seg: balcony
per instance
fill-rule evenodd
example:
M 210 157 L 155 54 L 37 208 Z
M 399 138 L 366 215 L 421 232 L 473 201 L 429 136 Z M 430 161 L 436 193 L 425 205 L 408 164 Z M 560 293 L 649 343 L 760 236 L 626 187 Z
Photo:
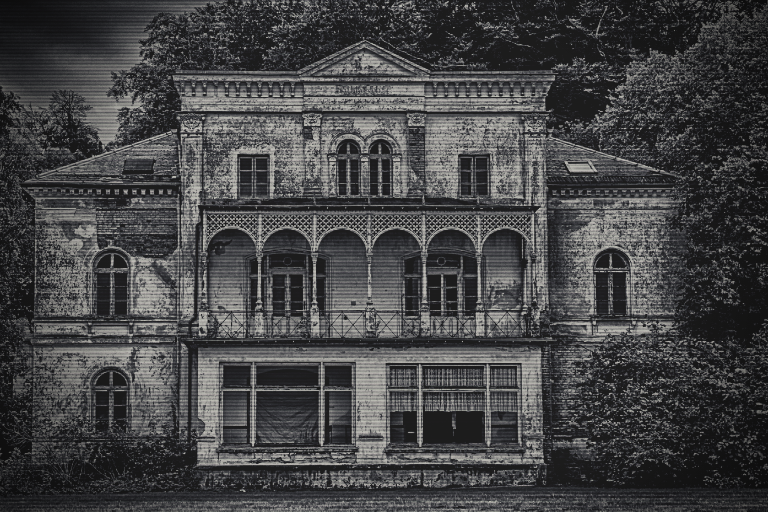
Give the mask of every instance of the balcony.
M 314 323 L 310 311 L 296 312 L 291 316 L 269 312 L 245 311 L 212 311 L 207 314 L 207 332 L 200 336 L 210 339 L 256 339 L 261 338 L 284 339 L 360 339 L 364 338 L 385 339 L 440 338 L 446 339 L 481 338 L 517 338 L 531 336 L 529 317 L 520 310 L 495 310 L 481 311 L 468 315 L 446 316 L 425 316 L 422 323 L 422 317 L 392 310 L 359 309 L 355 310 L 335 310 L 318 312 Z

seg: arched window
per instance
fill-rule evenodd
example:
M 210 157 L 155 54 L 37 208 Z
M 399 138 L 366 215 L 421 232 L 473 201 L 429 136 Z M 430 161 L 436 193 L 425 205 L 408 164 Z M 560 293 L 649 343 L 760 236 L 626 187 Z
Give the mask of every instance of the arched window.
M 598 315 L 628 315 L 628 308 L 627 290 L 629 283 L 629 267 L 628 260 L 624 254 L 615 250 L 610 250 L 602 253 L 596 259 L 594 268 L 595 278 L 595 291 L 596 311 Z
M 128 397 L 129 392 L 126 376 L 121 372 L 109 369 L 101 372 L 94 378 L 92 390 L 93 422 L 97 432 L 106 432 L 112 430 L 126 431 L 128 427 Z
M 370 196 L 392 196 L 392 154 L 390 146 L 384 141 L 379 140 L 373 143 L 370 149 L 369 165 L 370 167 Z
M 349 140 L 345 140 L 338 146 L 337 153 L 337 169 L 338 191 L 339 196 L 360 196 L 360 147 L 353 141 Z
M 96 315 L 103 316 L 126 315 L 128 307 L 128 264 L 122 255 L 110 252 L 99 257 L 95 266 L 95 289 Z

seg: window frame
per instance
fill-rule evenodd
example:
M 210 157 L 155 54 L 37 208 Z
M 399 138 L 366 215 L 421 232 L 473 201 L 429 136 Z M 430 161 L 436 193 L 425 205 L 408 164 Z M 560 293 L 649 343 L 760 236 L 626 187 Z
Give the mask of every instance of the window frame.
M 313 273 L 311 252 L 271 250 L 263 254 L 261 271 L 262 279 L 262 303 L 265 310 L 274 315 L 273 287 L 275 275 L 290 275 L 302 273 L 303 278 L 303 296 L 302 316 L 307 315 L 311 306 L 313 293 L 312 286 L 312 273 Z M 317 293 L 319 311 L 323 312 L 329 303 L 328 290 L 328 283 L 330 260 L 326 255 L 318 254 L 318 267 L 322 266 L 319 262 L 324 261 L 325 272 L 318 271 L 317 281 L 318 295 Z M 255 310 L 257 298 L 255 288 L 258 272 L 254 267 L 258 260 L 254 257 L 250 257 L 247 261 L 246 265 L 248 297 L 248 307 L 249 311 Z M 305 263 L 304 267 L 270 267 L 270 257 L 281 255 L 299 255 L 305 257 Z M 298 314 L 289 316 L 300 317 Z M 295 268 L 295 272 L 290 271 Z
M 221 426 L 218 442 L 223 446 L 261 448 L 284 447 L 288 449 L 317 448 L 325 446 L 341 449 L 347 449 L 355 446 L 356 419 L 355 414 L 356 386 L 356 366 L 354 362 L 332 361 L 328 362 L 304 361 L 293 362 L 282 360 L 276 362 L 266 361 L 251 362 L 219 361 L 219 422 Z M 257 443 L 257 402 L 259 392 L 316 392 L 318 399 L 317 424 L 317 438 L 313 444 L 285 443 L 281 444 L 267 443 Z M 225 443 L 224 438 L 225 423 L 224 410 L 224 393 L 237 392 L 248 392 L 247 413 L 247 439 L 245 443 Z M 318 369 L 316 386 L 278 386 L 258 384 L 258 367 L 314 367 Z M 328 393 L 349 393 L 349 408 L 350 416 L 349 435 L 344 435 L 350 442 L 340 443 L 332 443 L 328 441 L 329 428 L 333 426 L 328 424 L 329 418 L 326 412 L 329 400 Z M 248 367 L 250 379 L 248 387 L 225 387 L 224 382 L 224 367 Z M 326 369 L 336 367 L 350 368 L 350 386 L 328 385 Z
M 371 197 L 393 197 L 394 193 L 394 168 L 393 149 L 391 144 L 383 139 L 377 139 L 369 146 L 368 161 L 369 166 L 368 195 Z M 385 171 L 389 174 L 389 180 L 385 183 L 383 178 Z M 374 182 L 374 173 L 376 173 L 376 193 L 373 192 Z M 389 192 L 384 194 L 384 186 L 388 187 Z M 388 171 L 383 170 L 386 162 L 388 166 Z M 386 148 L 386 152 L 382 149 Z
M 129 432 L 131 423 L 130 381 L 125 373 L 117 368 L 110 367 L 100 369 L 91 380 L 91 404 L 90 411 L 92 423 L 96 432 L 108 432 L 114 429 L 124 432 Z M 97 393 L 108 392 L 108 401 L 107 408 L 108 412 L 107 427 L 103 430 L 98 427 L 99 422 L 97 408 L 105 406 L 98 403 Z M 115 407 L 121 407 L 125 407 L 124 426 L 121 428 L 115 426 L 119 420 L 115 419 Z M 125 405 L 115 404 L 115 392 L 121 392 L 125 393 Z M 109 385 L 105 386 L 97 383 L 104 374 L 109 374 Z M 114 385 L 114 374 L 120 375 L 124 381 L 126 385 Z
M 242 199 L 269 198 L 271 186 L 270 180 L 271 176 L 270 168 L 271 160 L 271 155 L 265 154 L 240 153 L 236 155 L 237 189 L 237 198 Z M 246 184 L 250 187 L 251 194 L 244 194 L 243 191 L 244 184 L 242 179 L 244 171 L 251 174 L 250 183 Z M 251 168 L 246 170 L 242 170 L 242 162 L 246 160 L 251 160 Z M 256 161 L 267 161 L 263 169 L 257 169 Z M 265 183 L 259 183 L 257 179 L 261 173 L 265 179 Z M 257 193 L 257 187 L 264 187 L 263 193 Z
M 386 365 L 386 418 L 387 446 L 392 447 L 417 447 L 438 450 L 442 447 L 469 447 L 482 445 L 486 447 L 513 447 L 518 448 L 523 445 L 522 426 L 524 422 L 522 418 L 522 387 L 521 383 L 522 365 L 517 363 L 478 363 L 456 364 L 422 363 L 391 363 Z M 484 438 L 482 443 L 473 442 L 461 443 L 424 443 L 424 433 L 425 393 L 442 393 L 445 392 L 484 393 L 484 413 Z M 401 411 L 392 411 L 393 393 L 411 393 L 416 395 L 411 401 L 416 404 L 416 441 L 393 441 L 392 420 L 392 413 Z M 494 442 L 492 417 L 493 411 L 492 399 L 493 393 L 514 393 L 515 433 L 516 442 Z M 425 386 L 424 368 L 483 368 L 483 385 L 467 387 L 455 386 Z M 414 384 L 403 386 L 392 386 L 392 368 L 415 368 Z M 514 368 L 515 381 L 513 386 L 493 385 L 492 371 L 497 368 Z
M 479 197 L 490 198 L 491 194 L 491 161 L 490 154 L 484 153 L 474 154 L 470 153 L 460 154 L 458 160 L 458 196 L 464 198 L 477 198 Z M 485 193 L 478 193 L 478 184 L 477 173 L 478 175 L 477 162 L 478 159 L 485 159 L 486 163 L 486 167 L 484 171 L 486 175 L 484 184 L 485 188 Z M 468 172 L 471 181 L 469 184 L 470 189 L 468 193 L 464 193 L 465 180 L 463 180 Z M 470 170 L 464 169 L 463 164 L 465 159 L 471 160 Z
M 631 285 L 631 263 L 625 252 L 612 248 L 601 251 L 593 260 L 593 275 L 594 309 L 595 315 L 599 317 L 631 317 L 630 309 Z M 604 256 L 608 256 L 609 267 L 597 267 L 598 263 Z M 619 288 L 623 288 L 624 300 L 613 298 Z M 613 261 L 616 256 L 624 263 L 624 267 L 614 267 Z M 624 286 L 617 285 L 615 277 L 623 274 Z M 607 293 L 607 299 L 600 299 L 600 288 L 605 288 Z M 623 303 L 624 313 L 616 313 L 617 303 Z M 600 286 L 600 279 L 603 275 L 607 277 L 605 286 Z M 607 312 L 601 312 L 601 302 L 607 303 Z
M 335 156 L 336 164 L 336 178 L 335 189 L 337 197 L 364 197 L 363 190 L 363 165 L 362 167 L 363 159 L 362 146 L 355 140 L 347 138 L 337 144 Z M 357 162 L 357 182 L 353 184 L 352 177 L 352 166 L 351 162 Z M 344 171 L 345 176 L 344 187 L 344 191 L 342 194 L 341 165 L 342 160 L 344 163 Z M 356 153 L 351 151 L 352 146 L 357 149 Z M 352 186 L 356 186 L 356 193 L 353 192 Z M 343 152 L 341 150 L 344 145 L 348 145 Z
M 478 267 L 476 255 L 469 254 L 465 251 L 435 250 L 428 253 L 427 277 L 428 281 L 427 291 L 429 299 L 430 288 L 429 281 L 430 276 L 440 276 L 440 307 L 440 315 L 434 314 L 435 310 L 431 306 L 433 302 L 428 300 L 430 306 L 430 316 L 443 317 L 473 317 L 477 309 L 478 300 L 477 293 L 477 284 L 480 277 L 477 272 Z M 419 315 L 423 289 L 421 281 L 423 276 L 421 252 L 404 256 L 402 262 L 402 294 L 403 300 L 402 309 L 407 316 L 412 317 Z M 449 310 L 447 306 L 446 282 L 445 275 L 456 275 L 456 289 L 457 297 L 455 310 Z M 447 255 L 459 257 L 459 265 L 455 267 L 429 267 L 429 260 L 431 256 L 438 258 Z M 408 300 L 413 300 L 414 295 L 409 293 L 408 280 L 412 280 L 416 283 L 417 291 L 416 299 L 419 307 L 414 310 L 408 309 Z M 467 257 L 475 261 L 475 273 L 469 272 L 465 270 Z M 416 260 L 414 273 L 406 272 L 409 260 Z M 474 298 L 474 309 L 467 309 L 467 298 Z M 475 284 L 474 289 L 469 293 L 470 288 L 466 283 L 473 280 Z
M 95 257 L 92 264 L 93 276 L 93 299 L 92 304 L 94 316 L 102 318 L 123 318 L 128 316 L 130 312 L 131 282 L 131 265 L 130 258 L 121 251 L 111 249 L 99 253 Z M 109 313 L 99 313 L 99 304 L 105 302 L 100 296 L 102 285 L 99 284 L 99 276 L 109 276 Z M 118 301 L 116 296 L 118 287 L 125 288 L 125 300 Z M 110 265 L 106 268 L 98 266 L 105 257 L 110 257 Z M 125 267 L 115 267 L 115 257 L 119 257 L 125 263 Z M 121 276 L 125 275 L 125 285 L 116 285 L 117 275 Z M 125 312 L 117 312 L 117 302 L 125 302 Z

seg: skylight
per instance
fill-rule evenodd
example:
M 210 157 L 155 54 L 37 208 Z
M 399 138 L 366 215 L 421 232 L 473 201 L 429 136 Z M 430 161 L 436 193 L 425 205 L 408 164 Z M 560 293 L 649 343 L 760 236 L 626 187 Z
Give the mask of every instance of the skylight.
M 124 161 L 124 165 L 123 174 L 153 174 L 155 159 L 149 159 L 129 158 Z
M 565 164 L 569 172 L 573 174 L 591 174 L 597 172 L 593 166 L 591 160 L 585 160 L 583 161 L 565 161 Z

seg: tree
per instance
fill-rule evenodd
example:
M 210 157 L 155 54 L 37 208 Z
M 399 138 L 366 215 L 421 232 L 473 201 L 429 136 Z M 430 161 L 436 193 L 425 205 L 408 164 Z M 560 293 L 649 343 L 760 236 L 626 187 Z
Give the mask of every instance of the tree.
M 768 319 L 768 244 L 768 156 L 765 149 L 768 145 L 768 57 L 764 49 L 768 46 L 768 7 L 749 17 L 726 15 L 716 24 L 704 28 L 697 43 L 681 54 L 669 56 L 656 53 L 630 66 L 626 84 L 620 87 L 605 113 L 593 125 L 603 150 L 681 174 L 679 226 L 687 233 L 687 270 L 678 315 L 682 327 L 690 332 L 716 338 L 735 335 L 747 341 Z
M 650 335 L 634 336 L 627 334 L 608 337 L 581 366 L 583 378 L 579 402 L 579 422 L 586 431 L 595 456 L 594 462 L 603 483 L 618 485 L 675 487 L 679 486 L 762 487 L 768 483 L 768 355 L 765 336 L 758 337 L 748 347 L 732 342 L 713 342 L 700 339 L 674 336 L 656 331 Z
M 73 91 L 67 90 L 53 91 L 47 112 L 50 121 L 45 133 L 48 138 L 49 147 L 68 149 L 72 154 L 84 157 L 89 157 L 101 152 L 100 142 L 96 128 L 86 122 L 87 118 L 87 112 L 93 108 L 86 104 L 83 96 Z

